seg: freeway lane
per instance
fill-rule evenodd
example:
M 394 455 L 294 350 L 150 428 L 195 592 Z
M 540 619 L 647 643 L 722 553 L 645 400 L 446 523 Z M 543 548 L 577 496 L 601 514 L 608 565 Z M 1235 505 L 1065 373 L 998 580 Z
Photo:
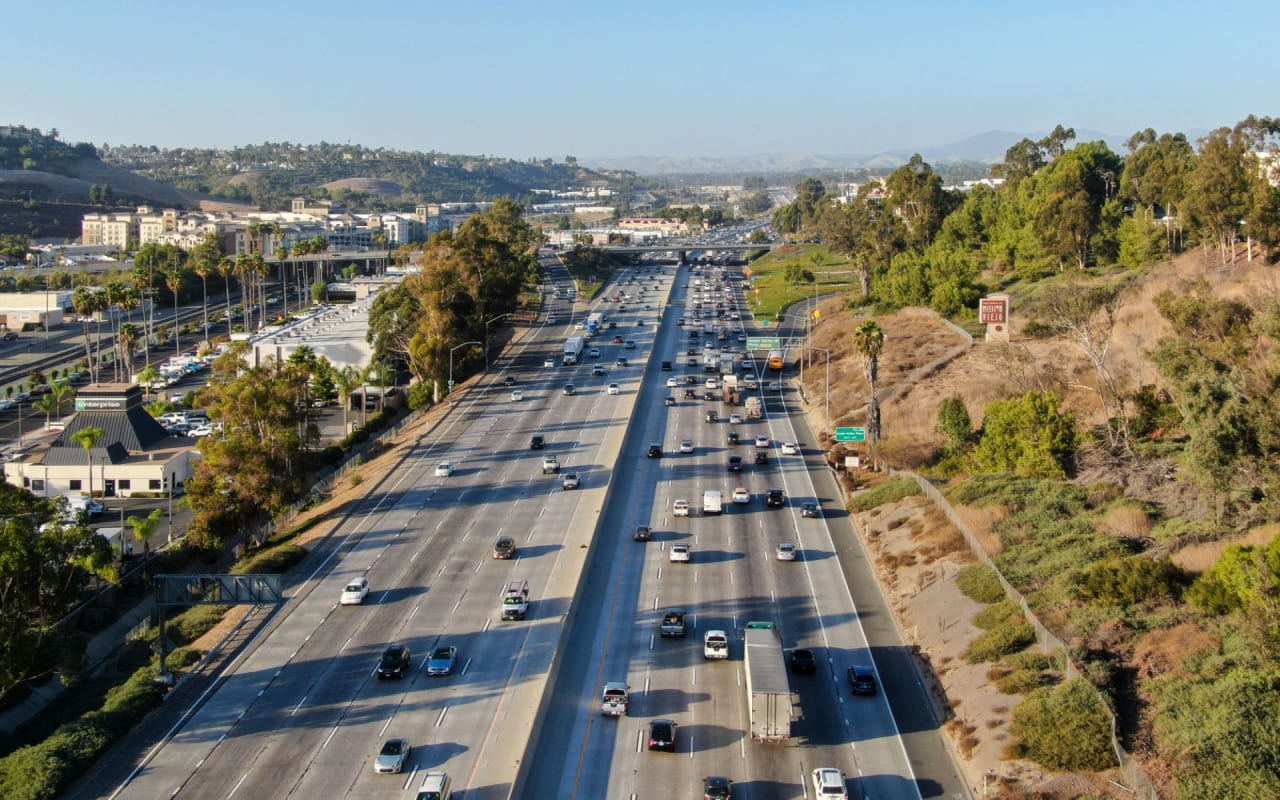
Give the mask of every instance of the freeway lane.
M 611 379 L 627 387 L 621 395 L 607 395 L 599 378 L 578 380 L 585 388 L 571 399 L 557 393 L 566 370 L 542 370 L 516 375 L 525 397 L 516 404 L 495 379 L 471 399 L 439 443 L 417 449 L 382 493 L 380 505 L 350 522 L 350 541 L 325 569 L 290 590 L 291 599 L 274 633 L 259 642 L 220 689 L 120 793 L 120 797 L 182 797 L 397 796 L 426 769 L 447 769 L 469 797 L 505 797 L 518 764 L 576 579 L 572 569 L 579 552 L 564 547 L 566 533 L 592 530 L 615 459 L 609 436 L 619 437 L 628 418 L 641 365 L 612 371 Z M 408 776 L 372 775 L 371 760 L 383 736 L 408 735 L 416 744 Z M 585 489 L 567 493 L 538 467 L 542 453 L 527 449 L 532 432 L 547 434 L 550 449 L 583 474 Z M 393 640 L 407 641 L 416 655 L 409 675 L 402 681 L 377 681 L 372 672 L 383 646 Z M 509 579 L 528 579 L 534 600 L 526 622 L 497 622 L 499 592 Z M 422 669 L 426 653 L 439 642 L 459 646 L 462 667 L 453 676 L 428 678 Z M 374 589 L 365 607 L 339 608 L 335 601 L 346 579 L 364 574 Z M 536 365 L 563 342 L 558 330 L 545 332 L 515 360 Z M 488 556 L 495 535 L 515 535 L 522 551 L 514 561 L 492 561 Z M 435 465 L 445 458 L 458 463 L 452 477 L 435 477 Z M 628 332 L 642 344 L 628 356 L 640 357 L 649 328 Z

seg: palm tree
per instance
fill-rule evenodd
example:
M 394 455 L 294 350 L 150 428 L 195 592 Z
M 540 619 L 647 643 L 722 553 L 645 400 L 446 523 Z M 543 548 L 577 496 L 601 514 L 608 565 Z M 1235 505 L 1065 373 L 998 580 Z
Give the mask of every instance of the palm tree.
M 224 279 L 224 286 L 226 306 L 226 319 L 228 327 L 228 334 L 231 330 L 231 275 L 236 272 L 236 262 L 229 258 L 224 257 L 217 263 L 217 269 L 219 273 Z
M 89 333 L 89 322 L 99 309 L 102 302 L 101 293 L 82 286 L 78 288 L 73 292 L 71 300 L 76 313 L 80 320 L 86 349 L 86 356 L 91 383 L 98 383 L 97 365 L 93 355 L 92 344 Z
M 291 252 L 290 246 L 283 242 L 276 251 L 280 266 L 280 274 L 282 286 L 282 291 L 281 295 L 283 303 L 282 313 L 283 317 L 288 315 L 288 284 L 287 261 Z
M 266 321 L 265 280 L 271 268 L 261 253 L 254 253 L 250 259 L 250 267 L 257 286 L 257 298 L 256 304 L 259 310 L 259 317 L 258 328 L 262 328 Z M 254 302 L 251 290 L 249 301 Z
M 152 392 L 152 384 L 160 380 L 162 376 L 158 369 L 152 365 L 148 365 L 138 374 L 138 381 L 144 388 L 144 390 L 149 396 Z
M 335 383 L 343 409 L 343 426 L 344 436 L 348 429 L 348 422 L 347 417 L 351 393 L 362 383 L 363 377 L 355 367 L 348 365 L 335 372 Z
M 202 294 L 203 328 L 205 341 L 207 346 L 209 339 L 207 279 L 216 267 L 213 263 L 204 259 L 197 261 L 194 267 L 194 272 L 202 279 Z
M 250 264 L 250 257 L 245 252 L 237 255 L 235 262 L 235 272 L 240 283 L 241 293 L 241 307 L 243 311 L 244 329 L 247 332 L 251 330 L 251 318 L 250 305 L 245 299 L 252 294 L 252 284 L 248 282 L 248 276 L 252 274 L 252 268 Z
M 876 397 L 876 382 L 878 375 L 878 361 L 885 339 L 884 332 L 876 322 L 868 320 L 862 323 L 853 333 L 853 343 L 855 351 L 860 355 L 863 361 L 864 375 L 869 387 L 869 396 L 867 408 L 867 442 L 873 453 L 880 436 L 880 418 L 878 404 Z
M 93 498 L 93 492 L 92 451 L 105 433 L 102 429 L 95 427 L 85 427 L 71 435 L 71 439 L 81 445 L 84 449 L 88 458 L 89 470 L 88 497 Z
M 59 412 L 59 404 L 53 392 L 42 396 L 31 405 L 34 409 L 46 415 L 46 430 L 49 427 L 52 416 Z
M 156 508 L 146 517 L 140 517 L 136 515 L 129 516 L 126 521 L 133 529 L 134 538 L 143 542 L 144 554 L 149 549 L 148 542 L 156 530 L 163 518 L 163 512 L 160 508 Z
M 133 322 L 126 322 L 121 324 L 118 336 L 120 345 L 120 351 L 124 362 L 125 376 L 132 377 L 132 365 L 134 350 L 143 332 Z
M 174 311 L 174 323 L 175 355 L 179 357 L 181 353 L 180 346 L 180 338 L 178 330 L 178 317 L 179 291 L 182 285 L 182 272 L 177 268 L 166 271 L 165 276 L 165 283 L 173 295 Z
M 132 311 L 137 309 L 141 303 L 141 297 L 140 293 L 136 287 L 132 285 L 124 285 L 118 301 L 120 309 L 125 313 L 125 319 L 126 323 L 131 323 L 131 317 Z M 129 352 L 129 362 L 131 366 L 132 348 Z M 136 337 L 133 345 L 135 348 L 138 340 Z M 121 343 L 121 350 L 125 349 L 123 343 Z M 125 378 L 127 382 L 128 376 L 126 374 Z
M 69 401 L 73 401 L 76 394 L 76 389 L 69 383 L 56 383 L 52 386 L 50 394 L 46 396 L 54 398 L 56 414 L 61 416 L 63 406 Z

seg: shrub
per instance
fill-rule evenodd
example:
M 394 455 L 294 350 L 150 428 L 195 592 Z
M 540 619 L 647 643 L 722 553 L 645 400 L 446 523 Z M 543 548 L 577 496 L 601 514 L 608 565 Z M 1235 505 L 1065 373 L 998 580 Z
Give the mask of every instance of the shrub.
M 920 494 L 920 488 L 913 479 L 903 476 L 896 476 L 877 487 L 858 494 L 850 500 L 850 509 L 856 512 L 864 512 L 884 504 L 896 502 L 908 497 Z
M 1090 600 L 1127 605 L 1137 604 L 1148 600 L 1178 596 L 1186 582 L 1186 575 L 1182 570 L 1167 559 L 1154 559 L 1142 556 L 1120 559 L 1110 559 L 1093 565 L 1084 572 L 1077 586 L 1082 596 Z
M 1052 685 L 1055 680 L 1053 676 L 1041 670 L 1027 669 L 1016 669 L 1006 671 L 993 678 L 993 682 L 997 689 L 1006 694 L 1017 694 L 1024 695 L 1041 688 Z
M 240 560 L 230 571 L 234 574 L 280 574 L 301 561 L 308 554 L 306 549 L 289 544 L 279 546 L 260 551 Z
M 1036 641 L 1035 628 L 1028 622 L 1006 622 L 982 633 L 970 642 L 962 657 L 969 663 L 991 662 L 1024 649 Z
M 198 662 L 202 658 L 203 654 L 200 650 L 188 647 L 180 647 L 175 649 L 166 656 L 166 663 L 170 671 L 179 671 Z
M 166 632 L 174 640 L 183 644 L 187 644 L 197 639 L 219 623 L 231 606 L 215 605 L 191 607 L 176 615 L 166 623 Z
M 1014 709 L 1012 733 L 1019 738 L 1021 754 L 1046 768 L 1060 771 L 1101 770 L 1117 766 L 1110 740 L 1110 717 L 1097 691 L 1083 679 L 1076 679 L 1059 686 L 1035 690 Z
M 977 602 L 989 604 L 997 603 L 1005 599 L 1005 590 L 999 579 L 998 574 L 992 566 L 986 564 L 978 563 L 965 566 L 957 576 L 957 587 L 969 598 Z
M 348 478 L 348 482 L 352 487 L 356 487 L 360 485 L 363 481 L 363 476 L 358 473 L 352 473 Z
M 1011 621 L 1020 621 L 1024 619 L 1024 615 L 1018 603 L 1011 599 L 1007 599 L 991 605 L 975 614 L 972 621 L 978 627 L 984 630 L 989 630 Z

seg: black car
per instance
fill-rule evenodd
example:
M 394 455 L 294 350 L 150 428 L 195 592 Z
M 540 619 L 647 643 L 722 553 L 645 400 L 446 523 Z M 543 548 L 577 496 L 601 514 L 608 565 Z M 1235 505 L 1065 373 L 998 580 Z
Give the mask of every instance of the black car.
M 811 649 L 805 648 L 797 648 L 791 652 L 791 672 L 798 674 L 814 674 L 817 668 L 817 664 L 815 654 Z
M 669 361 L 662 361 L 661 364 L 661 371 L 672 371 L 672 363 Z
M 676 406 L 677 402 L 675 396 L 666 396 L 664 399 L 664 405 L 669 407 Z
M 714 423 L 719 421 L 718 412 L 713 410 L 709 411 L 705 414 L 705 421 L 709 423 Z
M 408 645 L 394 644 L 387 647 L 382 656 L 376 673 L 379 679 L 388 678 L 403 678 L 411 664 L 411 654 Z
M 704 800 L 732 800 L 732 781 L 725 777 L 719 776 L 709 776 L 704 779 Z
M 543 449 L 545 445 L 545 440 L 543 436 L 539 435 L 533 435 L 530 440 L 530 449 Z
M 504 385 L 508 387 L 514 386 L 516 383 L 515 377 L 507 376 L 504 380 Z
M 779 508 L 785 506 L 785 495 L 783 489 L 771 488 L 767 492 L 766 501 L 766 505 L 771 508 Z
M 660 458 L 663 452 L 660 444 L 656 443 L 651 443 L 648 447 L 646 456 L 649 458 Z
M 697 376 L 693 375 L 684 375 L 684 381 L 686 385 L 695 386 L 699 382 Z
M 569 396 L 576 395 L 576 389 L 575 385 L 570 383 L 563 386 L 563 395 Z
M 732 430 L 727 433 L 726 440 L 728 445 L 738 445 L 740 442 L 740 436 L 738 432 Z
M 642 525 L 636 527 L 632 538 L 636 541 L 649 541 L 652 537 L 651 527 Z
M 856 665 L 848 668 L 848 678 L 852 693 L 856 695 L 874 695 L 878 689 L 874 671 L 869 665 Z
M 648 749 L 670 752 L 676 752 L 676 733 L 677 723 L 667 719 L 658 719 L 650 722 L 649 731 Z
M 713 401 L 717 399 L 715 393 L 710 390 L 705 390 L 703 394 L 703 401 Z
M 768 464 L 768 453 L 764 450 L 756 450 L 754 456 L 754 463 L 757 465 L 764 465 Z
M 743 469 L 742 457 L 736 455 L 728 457 L 727 466 L 727 470 L 731 472 L 741 472 Z
M 821 513 L 820 508 L 817 504 L 811 503 L 802 504 L 801 516 L 805 518 L 821 518 Z
M 13 331 L 6 331 L 3 335 L 3 341 L 16 341 L 19 337 L 17 333 Z

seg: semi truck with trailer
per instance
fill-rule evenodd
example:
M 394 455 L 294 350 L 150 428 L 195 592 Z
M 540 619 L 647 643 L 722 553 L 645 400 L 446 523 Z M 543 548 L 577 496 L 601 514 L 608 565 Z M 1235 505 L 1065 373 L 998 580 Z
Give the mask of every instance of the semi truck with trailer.
M 773 624 L 768 622 L 748 622 L 744 632 L 744 659 L 751 738 L 758 741 L 774 743 L 785 742 L 791 736 L 791 692 L 780 638 Z
M 603 328 L 604 322 L 604 316 L 602 312 L 593 312 L 587 318 L 585 322 L 585 330 L 588 337 L 594 337 Z
M 581 356 L 585 344 L 583 336 L 572 336 L 566 342 L 563 357 L 563 364 L 566 366 L 572 366 L 577 364 Z

